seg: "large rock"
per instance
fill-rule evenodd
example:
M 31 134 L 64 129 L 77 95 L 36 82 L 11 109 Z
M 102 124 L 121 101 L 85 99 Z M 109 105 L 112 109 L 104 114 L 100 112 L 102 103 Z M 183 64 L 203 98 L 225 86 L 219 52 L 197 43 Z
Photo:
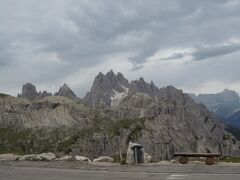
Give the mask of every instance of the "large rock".
M 72 156 L 65 155 L 67 156 L 63 156 L 57 159 L 57 160 L 62 161 L 69 161 L 73 160 Z
M 49 161 L 57 159 L 56 158 L 56 157 L 54 153 L 48 152 L 50 153 L 45 153 L 39 154 L 36 156 L 36 160 L 43 161 Z
M 37 154 L 28 154 L 30 155 L 25 155 L 19 158 L 19 161 L 35 161 L 37 157 Z
M 144 151 L 144 163 L 151 163 L 152 162 L 152 158 L 149 154 L 145 152 L 145 149 Z
M 92 161 L 88 158 L 83 156 L 75 156 L 75 158 L 77 161 L 84 162 L 90 162 Z
M 93 160 L 93 162 L 108 162 L 113 163 L 114 159 L 110 157 L 106 156 L 102 156 L 100 157 L 99 157 Z

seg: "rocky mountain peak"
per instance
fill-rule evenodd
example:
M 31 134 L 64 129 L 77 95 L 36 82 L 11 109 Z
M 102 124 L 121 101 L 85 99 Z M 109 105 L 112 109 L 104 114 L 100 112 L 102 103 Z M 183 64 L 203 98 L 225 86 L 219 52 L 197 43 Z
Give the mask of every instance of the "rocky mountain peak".
M 22 93 L 17 95 L 19 96 L 17 97 L 25 98 L 31 100 L 38 98 L 42 98 L 48 96 L 52 96 L 52 94 L 47 92 L 48 91 L 38 92 L 37 92 L 36 88 L 33 84 L 29 83 L 27 83 L 23 85 L 22 88 Z
M 153 96 L 157 94 L 158 94 L 159 89 L 155 86 L 153 82 L 150 83 L 152 84 L 150 84 L 146 82 L 145 81 L 143 77 L 140 77 L 139 80 L 132 81 L 130 84 L 129 92 L 131 93 L 142 92 L 140 93 L 145 93 L 149 95 Z
M 29 99 L 34 99 L 39 96 L 39 94 L 36 90 L 36 88 L 33 84 L 29 83 L 27 83 L 23 85 L 22 88 L 22 93 L 17 96 L 19 97 Z
M 77 97 L 70 87 L 65 83 L 64 83 L 62 87 L 61 86 L 59 90 L 56 94 L 55 92 L 55 96 L 60 96 L 67 97 L 71 99 L 75 100 L 79 99 Z
M 106 77 L 113 79 L 117 76 L 116 75 L 113 71 L 114 70 L 110 70 L 110 71 L 106 73 Z
M 225 101 L 238 101 L 239 103 L 239 99 L 240 99 L 238 95 L 235 91 L 227 89 L 223 89 L 225 90 L 221 93 L 220 94 L 222 95 L 222 99 L 223 97 Z
M 128 81 L 121 73 L 117 73 L 117 76 L 113 71 L 113 70 L 108 71 L 104 76 L 104 74 L 100 72 L 95 78 L 90 92 L 87 93 L 83 100 L 87 104 L 94 107 L 100 104 L 108 107 L 112 106 L 113 98 L 114 100 L 116 95 L 119 98 L 128 91 L 129 85 Z

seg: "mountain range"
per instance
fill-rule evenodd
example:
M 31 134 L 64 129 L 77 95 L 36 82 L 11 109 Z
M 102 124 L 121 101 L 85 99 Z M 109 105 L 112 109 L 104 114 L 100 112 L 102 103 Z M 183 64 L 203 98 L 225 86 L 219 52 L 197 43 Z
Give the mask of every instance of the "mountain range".
M 197 96 L 194 94 L 188 94 L 198 103 L 203 103 L 208 109 L 216 114 L 220 117 L 228 124 L 234 127 L 240 128 L 240 98 L 238 94 L 234 91 L 226 89 L 223 92 L 214 94 L 200 94 Z
M 0 93 L 0 152 L 38 153 L 49 151 L 62 154 L 78 154 L 92 158 L 104 155 L 115 157 L 121 154 L 126 154 L 127 146 L 130 141 L 142 144 L 145 150 L 152 156 L 154 160 L 171 159 L 174 152 L 220 152 L 225 156 L 235 156 L 240 154 L 239 142 L 229 131 L 227 125 L 222 122 L 220 118 L 206 108 L 203 104 L 195 102 L 189 95 L 184 93 L 180 90 L 170 86 L 159 88 L 152 82 L 148 83 L 141 77 L 137 80 L 129 82 L 121 73 L 115 74 L 112 70 L 105 74 L 101 73 L 96 76 L 91 88 L 84 98 L 78 98 L 72 90 L 65 84 L 53 95 L 47 92 L 37 92 L 35 86 L 29 83 L 23 85 L 22 92 L 18 97 L 14 97 Z

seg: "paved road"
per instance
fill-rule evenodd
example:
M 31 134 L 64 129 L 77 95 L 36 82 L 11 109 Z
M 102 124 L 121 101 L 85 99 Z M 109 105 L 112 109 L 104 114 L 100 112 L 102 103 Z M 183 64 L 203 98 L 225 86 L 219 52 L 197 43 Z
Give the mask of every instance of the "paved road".
M 233 172 L 231 167 L 226 169 L 218 166 L 214 167 L 216 172 L 207 172 L 203 170 L 199 172 L 196 171 L 196 165 L 191 165 L 185 166 L 179 170 L 180 171 L 175 172 L 178 166 L 167 165 L 163 166 L 145 167 L 129 167 L 121 169 L 117 167 L 113 168 L 98 168 L 95 170 L 91 168 L 84 169 L 83 167 L 79 169 L 62 167 L 60 168 L 47 167 L 40 164 L 42 166 L 37 168 L 35 163 L 33 167 L 16 164 L 0 164 L 0 180 L 113 180 L 159 180 L 199 180 L 240 180 L 240 166 L 234 167 Z M 159 172 L 156 170 L 159 169 Z M 204 167 L 200 167 L 200 169 Z

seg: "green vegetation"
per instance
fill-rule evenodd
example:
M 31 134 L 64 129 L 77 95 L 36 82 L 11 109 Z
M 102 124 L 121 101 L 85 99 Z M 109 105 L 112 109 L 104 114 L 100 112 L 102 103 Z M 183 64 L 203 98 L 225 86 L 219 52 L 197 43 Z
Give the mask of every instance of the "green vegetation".
M 61 127 L 56 129 L 44 128 L 22 129 L 16 129 L 0 128 L 0 154 L 5 153 L 23 154 L 27 154 L 49 152 L 62 152 L 68 155 L 76 145 L 80 148 L 82 144 L 87 144 L 93 142 L 98 143 L 98 139 L 94 139 L 94 134 L 97 133 L 97 137 L 99 135 L 101 143 L 106 143 L 110 141 L 115 141 L 117 136 L 121 135 L 123 129 L 127 130 L 128 136 L 126 142 L 127 145 L 129 141 L 134 140 L 142 136 L 142 129 L 146 129 L 145 124 L 146 118 L 129 119 L 117 120 L 112 120 L 109 118 L 97 117 L 96 115 L 95 118 L 89 123 L 89 127 L 81 129 L 80 127 L 75 127 L 71 128 L 67 127 Z
M 220 162 L 234 163 L 240 163 L 240 157 L 225 157 L 221 159 L 220 158 Z
M 0 98 L 8 97 L 9 95 L 2 93 L 0 93 Z
M 223 140 L 229 140 L 231 136 L 228 134 L 224 134 L 223 136 Z
M 23 131 L 19 131 L 16 129 L 14 129 L 0 128 L 0 154 L 6 153 L 23 154 L 25 153 L 26 149 L 26 141 L 28 134 L 29 136 L 30 131 L 27 130 Z

